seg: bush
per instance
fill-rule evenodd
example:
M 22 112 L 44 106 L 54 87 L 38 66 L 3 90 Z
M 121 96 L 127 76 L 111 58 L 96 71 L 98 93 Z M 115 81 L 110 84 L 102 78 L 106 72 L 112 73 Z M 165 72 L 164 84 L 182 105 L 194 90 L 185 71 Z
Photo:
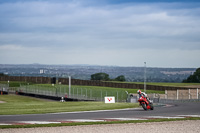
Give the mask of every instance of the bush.
M 125 76 L 123 75 L 121 75 L 119 76 L 113 80 L 117 81 L 126 81 Z
M 91 80 L 101 80 L 106 81 L 110 80 L 109 75 L 105 73 L 98 73 L 91 75 Z

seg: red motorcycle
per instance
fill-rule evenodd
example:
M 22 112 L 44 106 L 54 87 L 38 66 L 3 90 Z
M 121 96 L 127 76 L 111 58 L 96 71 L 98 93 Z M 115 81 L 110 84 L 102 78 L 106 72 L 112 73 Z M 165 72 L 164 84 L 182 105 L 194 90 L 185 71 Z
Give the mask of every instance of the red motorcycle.
M 153 110 L 154 109 L 153 102 L 149 102 L 146 97 L 142 96 L 141 96 L 138 101 L 145 111 L 146 110 L 148 109 Z

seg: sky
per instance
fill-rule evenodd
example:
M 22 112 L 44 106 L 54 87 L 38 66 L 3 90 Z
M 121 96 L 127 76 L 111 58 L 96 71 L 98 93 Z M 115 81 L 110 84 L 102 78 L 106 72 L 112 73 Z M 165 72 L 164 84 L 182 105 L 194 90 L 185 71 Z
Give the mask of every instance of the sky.
M 200 68 L 200 0 L 100 0 L 12 0 L 0 0 L 0 64 L 30 64 L 34 63 L 47 64 L 84 64 L 95 65 L 118 66 L 144 66 L 144 61 L 148 67 L 160 67 L 183 68 Z

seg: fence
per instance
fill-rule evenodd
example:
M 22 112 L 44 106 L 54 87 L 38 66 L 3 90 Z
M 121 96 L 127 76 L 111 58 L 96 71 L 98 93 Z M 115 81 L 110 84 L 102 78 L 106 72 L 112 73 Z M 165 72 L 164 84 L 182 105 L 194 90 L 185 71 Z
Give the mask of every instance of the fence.
M 8 84 L 0 84 L 0 95 L 4 94 L 2 93 L 7 93 L 9 89 L 9 88 Z
M 127 100 L 127 94 L 125 91 L 115 90 L 108 90 L 100 89 L 94 88 L 96 89 L 72 87 L 69 95 L 69 87 L 64 85 L 58 85 L 54 86 L 46 85 L 23 85 L 19 87 L 17 91 L 20 92 L 22 92 L 28 94 L 32 94 L 48 96 L 59 97 L 63 97 L 72 99 L 83 100 L 89 100 L 100 101 L 104 101 L 104 97 L 107 96 L 114 96 L 116 100 L 116 102 L 126 102 Z
M 165 99 L 181 100 L 188 99 L 200 99 L 200 92 L 198 88 L 194 89 L 196 88 L 189 89 L 189 88 L 187 89 L 183 89 L 169 90 L 165 90 Z
M 167 92 L 169 93 L 161 94 L 155 94 L 157 93 L 148 94 L 148 97 L 151 99 L 149 100 L 153 100 L 154 103 L 167 103 L 184 102 L 195 102 L 199 101 L 200 103 L 200 93 L 198 91 L 198 87 L 197 89 L 185 90 L 170 90 L 170 93 L 169 90 Z M 128 102 L 133 102 L 133 103 L 137 102 L 138 98 L 138 95 L 136 94 L 131 94 L 131 98 L 130 96 Z
M 94 86 L 101 86 L 106 87 L 121 88 L 138 89 L 143 89 L 144 87 L 144 85 L 142 84 L 131 83 L 115 82 L 106 82 L 102 81 L 86 80 L 75 79 L 71 79 L 71 84 L 73 85 L 77 85 Z M 0 76 L 0 81 L 19 81 L 29 83 L 45 84 L 49 84 L 52 83 L 53 78 L 47 77 L 34 77 L 16 76 Z M 164 86 L 152 85 L 148 85 L 146 86 L 148 90 L 158 90 L 162 91 L 166 89 L 169 90 L 184 89 L 189 89 L 186 87 L 176 87 Z M 56 79 L 61 83 L 67 85 L 69 84 L 69 79 L 67 78 L 60 78 Z
M 128 96 L 126 92 L 121 90 L 114 90 L 98 89 L 98 87 L 94 89 L 83 87 L 85 88 L 77 87 L 72 87 L 69 94 L 69 87 L 66 85 L 57 85 L 53 86 L 49 85 L 22 85 L 18 88 L 14 87 L 9 87 L 9 85 L 7 84 L 0 84 L 0 90 L 1 94 L 6 92 L 7 93 L 14 92 L 16 91 L 25 93 L 30 94 L 42 95 L 45 96 L 62 97 L 80 100 L 85 100 L 104 101 L 104 96 L 114 96 L 116 100 L 116 102 L 122 102 L 131 101 Z M 198 88 L 194 89 L 180 89 L 176 88 L 176 89 L 165 90 L 165 94 L 148 94 L 148 98 L 149 97 L 156 102 L 166 102 L 164 103 L 170 102 L 191 101 L 200 101 L 200 92 Z M 137 102 L 137 98 L 131 100 Z

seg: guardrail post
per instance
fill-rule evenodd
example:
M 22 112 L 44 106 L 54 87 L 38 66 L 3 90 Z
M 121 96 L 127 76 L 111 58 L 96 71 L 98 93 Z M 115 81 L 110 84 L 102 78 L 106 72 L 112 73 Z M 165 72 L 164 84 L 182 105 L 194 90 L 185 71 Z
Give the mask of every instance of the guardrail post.
M 86 97 L 88 100 L 87 93 L 87 87 L 86 90 Z
M 102 90 L 101 91 L 101 101 L 103 101 Z
M 69 76 L 69 97 L 71 94 L 71 76 Z
M 118 90 L 117 92 L 117 103 L 118 101 Z
M 78 87 L 77 89 L 77 100 L 78 98 Z
M 177 101 L 179 98 L 179 92 L 177 88 Z
M 191 97 L 190 94 L 191 96 L 190 92 L 190 88 L 189 90 L 189 99 L 191 99 Z
M 90 88 L 90 99 L 92 99 L 92 90 Z
M 83 97 L 82 94 L 82 87 L 81 90 L 81 97 Z
M 167 89 L 165 89 L 165 99 L 169 98 L 167 96 Z

